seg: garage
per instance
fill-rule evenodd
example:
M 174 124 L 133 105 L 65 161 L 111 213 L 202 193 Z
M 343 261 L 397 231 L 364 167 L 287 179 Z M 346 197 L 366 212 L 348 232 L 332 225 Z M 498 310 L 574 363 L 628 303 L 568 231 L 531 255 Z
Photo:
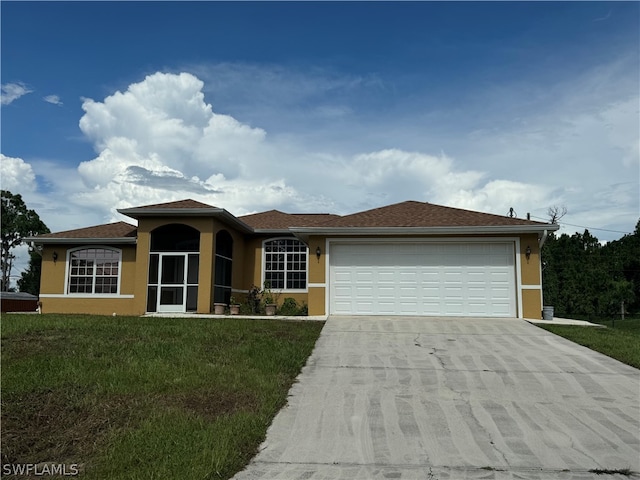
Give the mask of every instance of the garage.
M 440 242 L 359 242 L 338 242 L 330 244 L 330 285 L 329 312 L 335 315 L 399 315 L 516 317 L 516 298 L 514 241 Z

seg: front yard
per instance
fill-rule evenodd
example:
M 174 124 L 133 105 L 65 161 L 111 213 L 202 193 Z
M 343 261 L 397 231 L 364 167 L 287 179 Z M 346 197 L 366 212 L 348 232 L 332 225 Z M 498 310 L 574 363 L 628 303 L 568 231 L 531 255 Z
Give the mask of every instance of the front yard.
M 250 460 L 264 437 L 273 417 L 286 402 L 287 392 L 310 354 L 324 323 L 309 321 L 182 319 L 56 315 L 6 315 L 2 316 L 2 462 L 5 475 L 9 466 L 32 464 L 65 464 L 69 473 L 79 469 L 81 478 L 139 479 L 162 478 L 200 479 L 229 478 Z
M 552 325 L 547 324 L 538 326 L 572 341 L 604 354 L 636 368 L 640 368 L 640 319 L 636 319 L 600 321 L 606 328 L 601 328 L 574 326 Z

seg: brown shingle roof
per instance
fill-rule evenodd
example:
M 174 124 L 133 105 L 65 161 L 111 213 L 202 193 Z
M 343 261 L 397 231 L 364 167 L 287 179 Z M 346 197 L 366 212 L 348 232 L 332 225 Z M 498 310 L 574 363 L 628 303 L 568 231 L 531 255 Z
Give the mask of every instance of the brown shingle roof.
M 186 199 L 178 201 L 171 202 L 135 207 L 136 210 L 143 209 L 179 209 L 177 208 L 192 209 L 205 208 L 207 209 L 216 208 L 216 207 L 200 202 L 190 199 Z
M 254 229 L 280 230 L 279 229 L 285 230 L 291 227 L 309 227 L 321 225 L 334 218 L 341 218 L 337 215 L 331 214 L 289 214 L 276 210 L 268 211 L 239 217 L 239 219 Z
M 542 225 L 542 223 L 515 218 L 490 214 L 414 201 L 406 201 L 404 202 L 336 218 L 324 223 L 321 227 L 438 227 L 481 226 L 536 225 Z
M 40 235 L 37 236 L 38 239 L 92 239 L 101 238 L 105 239 L 118 238 L 135 238 L 137 234 L 137 227 L 124 222 L 113 223 L 94 226 L 78 229 Z

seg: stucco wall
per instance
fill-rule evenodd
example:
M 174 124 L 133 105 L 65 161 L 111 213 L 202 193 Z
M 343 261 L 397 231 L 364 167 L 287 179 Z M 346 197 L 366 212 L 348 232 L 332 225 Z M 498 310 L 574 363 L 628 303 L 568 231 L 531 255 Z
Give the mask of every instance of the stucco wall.
M 64 245 L 48 245 L 43 248 L 43 254 L 40 299 L 43 313 L 80 313 L 110 315 L 114 313 L 121 315 L 135 315 L 140 313 L 136 308 L 134 298 L 126 298 L 135 294 L 135 289 L 137 268 L 136 263 L 136 249 L 134 245 L 114 245 L 110 247 L 120 249 L 122 253 L 120 280 L 120 297 L 109 296 L 108 298 L 101 298 L 97 296 L 86 297 L 82 296 L 66 295 L 64 289 L 68 263 L 67 259 L 68 251 L 80 247 L 86 247 L 84 243 Z M 57 262 L 53 261 L 53 252 L 58 254 Z M 98 245 L 91 245 L 90 247 L 101 247 Z M 53 298 L 47 295 L 56 295 Z

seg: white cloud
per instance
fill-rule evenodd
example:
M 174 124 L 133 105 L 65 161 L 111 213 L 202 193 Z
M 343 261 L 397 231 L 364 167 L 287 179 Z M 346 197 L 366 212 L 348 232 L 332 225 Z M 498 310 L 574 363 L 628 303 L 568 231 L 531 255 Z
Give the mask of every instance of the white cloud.
M 637 170 L 637 135 L 634 131 L 637 96 L 593 96 L 595 81 L 584 81 L 586 85 L 562 96 L 563 108 L 543 108 L 521 113 L 511 124 L 508 116 L 498 122 L 488 116 L 475 132 L 448 130 L 455 142 L 452 155 L 440 153 L 441 147 L 424 134 L 431 127 L 417 122 L 399 122 L 382 116 L 364 125 L 357 122 L 363 116 L 347 103 L 335 100 L 314 103 L 309 113 L 335 119 L 352 114 L 351 142 L 327 148 L 324 140 L 346 125 L 328 122 L 325 127 L 302 125 L 301 133 L 281 133 L 275 136 L 234 116 L 215 112 L 203 95 L 208 86 L 193 74 L 156 73 L 100 101 L 84 99 L 80 129 L 94 145 L 96 157 L 80 163 L 76 171 L 50 173 L 47 161 L 31 162 L 49 185 L 48 202 L 41 202 L 45 218 L 53 219 L 52 230 L 74 228 L 121 218 L 116 209 L 189 198 L 225 208 L 237 215 L 275 208 L 286 211 L 347 213 L 410 199 L 506 215 L 512 206 L 522 218 L 528 212 L 545 219 L 548 205 L 567 204 L 573 224 L 589 224 L 589 217 L 629 223 L 638 199 L 636 183 L 622 187 L 605 160 L 615 150 L 617 166 L 632 173 Z M 315 84 L 311 78 L 306 84 L 308 99 L 321 91 L 357 89 L 365 80 L 334 79 L 333 85 L 327 78 Z M 381 148 L 376 139 L 385 129 L 393 132 L 391 148 Z M 587 110 L 577 97 L 591 97 L 592 103 Z M 405 138 L 425 139 L 405 148 Z M 263 93 L 269 90 L 264 74 L 259 88 Z M 273 80 L 280 83 L 285 76 L 281 71 Z M 304 86 L 302 74 L 294 80 Z M 239 82 L 233 88 L 249 87 Z M 286 100 L 281 110 L 289 108 Z M 608 213 L 599 217 L 595 211 Z
M 6 156 L 0 152 L 0 172 L 2 189 L 10 191 L 15 194 L 33 191 L 36 189 L 36 183 L 35 174 L 31 165 L 25 162 L 20 158 L 15 158 Z
M 42 98 L 45 102 L 60 106 L 64 105 L 63 104 L 63 103 L 58 95 L 48 95 Z
M 7 83 L 1 85 L 0 103 L 3 105 L 8 105 L 22 96 L 32 92 L 25 84 L 21 83 Z

